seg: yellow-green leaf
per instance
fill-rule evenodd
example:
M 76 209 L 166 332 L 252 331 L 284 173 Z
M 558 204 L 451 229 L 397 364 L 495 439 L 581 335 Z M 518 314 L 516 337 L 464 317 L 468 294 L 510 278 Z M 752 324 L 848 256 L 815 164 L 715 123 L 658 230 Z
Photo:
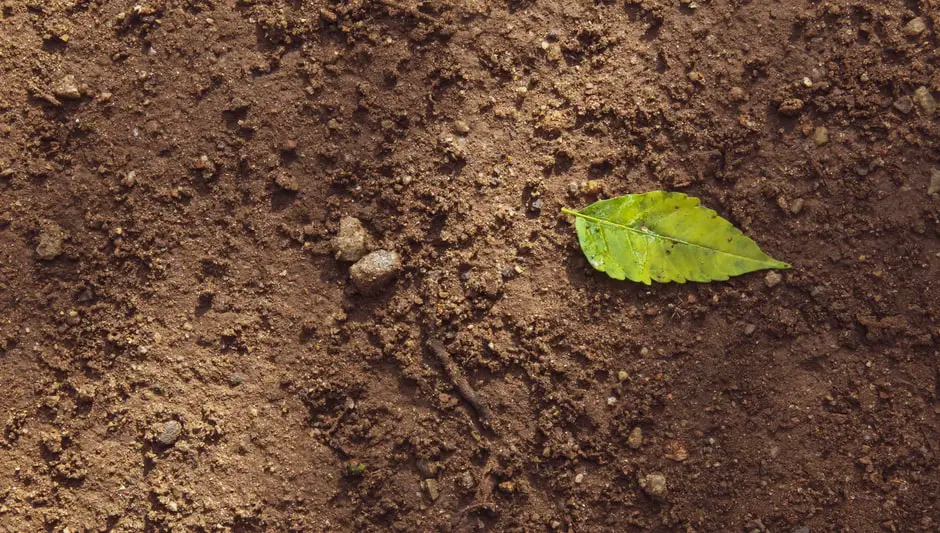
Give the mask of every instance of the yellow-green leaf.
M 593 203 L 580 212 L 565 208 L 561 211 L 576 217 L 576 229 L 582 250 L 593 267 L 615 279 L 628 279 L 650 285 L 651 281 L 683 283 L 687 281 L 703 282 L 725 280 L 732 276 L 765 269 L 788 269 L 790 265 L 772 258 L 760 250 L 757 244 L 714 211 L 700 205 L 699 199 L 675 192 L 654 191 L 642 194 L 632 194 Z

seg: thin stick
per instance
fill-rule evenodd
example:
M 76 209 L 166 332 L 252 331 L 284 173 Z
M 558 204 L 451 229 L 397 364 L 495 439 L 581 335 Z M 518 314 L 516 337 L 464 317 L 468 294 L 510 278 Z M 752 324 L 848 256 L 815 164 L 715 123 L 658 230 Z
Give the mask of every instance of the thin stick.
M 472 388 L 460 369 L 454 361 L 441 341 L 435 339 L 428 341 L 428 345 L 435 357 L 440 361 L 449 377 L 465 400 L 474 408 L 483 424 L 490 429 L 494 429 L 492 425 L 493 416 L 487 404 L 481 400 L 475 390 Z

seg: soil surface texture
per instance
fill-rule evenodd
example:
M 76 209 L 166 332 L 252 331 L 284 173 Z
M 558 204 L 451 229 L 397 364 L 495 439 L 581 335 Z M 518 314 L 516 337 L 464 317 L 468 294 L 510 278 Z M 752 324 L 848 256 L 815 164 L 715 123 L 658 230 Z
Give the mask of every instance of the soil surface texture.
M 940 6 L 929 0 L 0 0 L 0 531 L 365 532 L 936 532 L 940 526 L 940 116 Z M 637 284 L 612 280 L 589 267 L 564 207 L 579 209 L 600 198 L 655 190 L 680 191 L 699 198 L 793 269 L 708 284 Z

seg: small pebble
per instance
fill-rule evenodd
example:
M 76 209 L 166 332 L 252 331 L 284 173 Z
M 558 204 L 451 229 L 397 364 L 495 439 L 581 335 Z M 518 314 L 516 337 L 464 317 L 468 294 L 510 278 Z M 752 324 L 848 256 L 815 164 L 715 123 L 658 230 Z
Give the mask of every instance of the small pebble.
M 581 484 L 583 481 L 585 476 L 584 473 L 579 473 L 574 477 L 574 482 L 577 484 Z
M 399 254 L 393 251 L 379 250 L 367 255 L 354 264 L 350 269 L 350 274 L 352 281 L 360 292 L 364 294 L 370 294 L 375 292 L 398 275 L 403 267 Z
M 908 22 L 902 29 L 902 32 L 905 37 L 915 37 L 922 33 L 926 28 L 925 21 L 921 17 L 917 17 Z
M 665 475 L 657 473 L 647 475 L 640 480 L 640 486 L 649 496 L 658 501 L 663 501 L 668 493 Z
M 130 188 L 134 186 L 137 182 L 136 175 L 137 177 L 137 172 L 132 170 L 126 174 L 126 175 L 122 180 L 122 184 L 126 187 Z
M 744 333 L 747 337 L 753 334 L 756 330 L 756 326 L 753 324 L 748 324 L 745 328 Z
M 828 143 L 829 139 L 828 128 L 820 126 L 815 129 L 813 135 L 813 139 L 816 145 L 821 147 Z
M 458 120 L 454 122 L 454 131 L 459 134 L 464 135 L 470 133 L 470 128 L 468 124 L 462 120 Z
M 179 421 L 171 420 L 164 423 L 161 433 L 157 437 L 156 439 L 158 443 L 164 446 L 171 446 L 181 437 L 182 427 Z
M 920 86 L 915 91 L 913 99 L 917 105 L 926 116 L 932 117 L 936 111 L 937 107 L 936 101 L 929 89 L 924 86 Z
M 82 95 L 80 88 L 79 88 L 73 75 L 67 75 L 53 86 L 53 93 L 56 97 L 68 100 L 77 100 L 81 99 Z
M 767 287 L 772 288 L 781 283 L 782 279 L 782 275 L 777 271 L 771 270 L 766 275 L 764 280 Z
M 931 169 L 931 175 L 927 191 L 929 195 L 934 195 L 940 193 L 940 169 L 934 168 L 936 169 Z
M 801 198 L 796 198 L 790 205 L 790 210 L 792 214 L 797 215 L 801 212 L 805 204 L 805 200 Z
M 633 428 L 628 437 L 628 445 L 630 448 L 635 450 L 641 447 L 644 439 L 642 429 L 638 426 Z
M 627 380 L 629 376 L 627 372 L 623 370 L 622 370 L 618 372 L 618 380 L 621 381 L 625 381 Z
M 432 478 L 422 480 L 422 485 L 428 497 L 432 502 L 437 500 L 439 496 L 439 491 L 436 480 Z
M 368 233 L 359 219 L 349 216 L 341 218 L 338 234 L 334 241 L 334 247 L 336 251 L 336 258 L 341 261 L 352 262 L 358 261 L 368 253 Z
M 906 95 L 899 98 L 893 103 L 893 107 L 900 112 L 904 114 L 910 114 L 913 110 L 914 105 L 911 97 Z

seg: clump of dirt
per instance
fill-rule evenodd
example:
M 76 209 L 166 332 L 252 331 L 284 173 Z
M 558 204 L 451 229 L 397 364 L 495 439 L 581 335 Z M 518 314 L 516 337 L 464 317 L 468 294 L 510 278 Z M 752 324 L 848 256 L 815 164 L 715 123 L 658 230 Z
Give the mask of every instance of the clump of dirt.
M 927 1 L 751 2 L 737 0 L 552 2 L 276 0 L 107 2 L 6 0 L 0 3 L 0 331 L 0 524 L 12 531 L 935 531 L 940 523 L 940 411 L 938 199 L 930 178 L 938 172 L 938 11 Z M 599 198 L 660 188 L 697 196 L 794 269 L 771 278 L 757 273 L 718 284 L 641 286 L 615 282 L 590 268 L 560 207 L 580 208 Z M 375 286 L 357 289 L 335 243 L 345 217 L 357 218 L 369 246 L 399 259 Z

